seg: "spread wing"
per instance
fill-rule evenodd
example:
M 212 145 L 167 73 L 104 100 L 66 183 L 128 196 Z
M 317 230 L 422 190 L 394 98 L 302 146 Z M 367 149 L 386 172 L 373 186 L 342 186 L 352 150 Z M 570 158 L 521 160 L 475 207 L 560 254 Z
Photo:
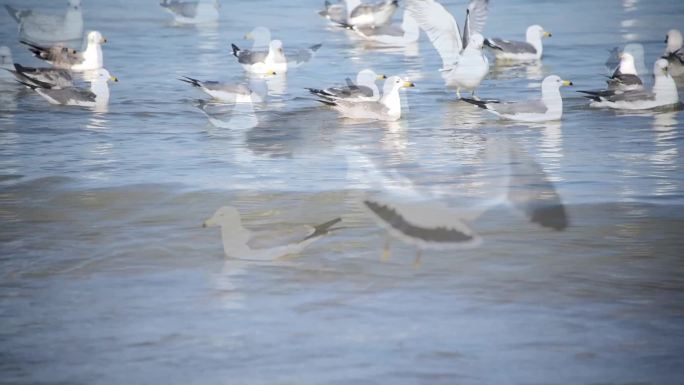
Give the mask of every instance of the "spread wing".
M 449 66 L 457 60 L 463 47 L 462 38 L 459 27 L 454 18 L 441 4 L 434 0 L 412 0 L 407 3 L 406 8 L 417 22 L 421 28 L 425 31 L 434 47 L 438 52 L 443 62 L 443 67 Z

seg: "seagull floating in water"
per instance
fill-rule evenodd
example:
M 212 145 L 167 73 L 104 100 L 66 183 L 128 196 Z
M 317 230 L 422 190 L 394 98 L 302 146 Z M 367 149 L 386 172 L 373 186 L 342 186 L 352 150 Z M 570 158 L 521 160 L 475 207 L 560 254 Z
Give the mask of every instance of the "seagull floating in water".
M 560 93 L 560 87 L 573 85 L 572 81 L 564 80 L 554 74 L 545 78 L 542 83 L 540 100 L 512 102 L 502 102 L 494 100 L 483 101 L 479 100 L 465 98 L 464 101 L 475 105 L 505 119 L 529 122 L 539 122 L 557 120 L 561 119 L 563 111 L 563 106 L 562 97 Z
M 249 245 L 250 241 L 255 241 L 253 234 L 242 225 L 241 216 L 237 209 L 231 206 L 223 206 L 216 211 L 214 215 L 203 223 L 204 227 L 221 227 L 222 241 L 225 255 L 229 258 L 244 260 L 265 261 L 272 261 L 285 256 L 300 253 L 308 246 L 336 229 L 332 227 L 340 222 L 340 217 L 315 226 L 305 228 L 306 232 L 293 242 L 278 246 L 266 248 L 254 248 Z
M 682 48 L 683 40 L 681 32 L 676 29 L 671 29 L 668 33 L 665 40 L 666 48 L 662 57 L 668 60 L 669 64 L 669 73 L 673 76 L 680 76 L 684 75 L 684 51 Z
M 47 100 L 50 104 L 59 105 L 90 107 L 107 106 L 109 99 L 109 89 L 107 83 L 109 81 L 117 82 L 119 80 L 110 74 L 106 69 L 98 69 L 89 74 L 88 80 L 92 83 L 89 89 L 77 87 L 54 88 L 50 84 L 44 83 L 34 80 L 30 83 L 26 82 L 20 82 L 35 91 L 42 97 Z
M 8 5 L 4 5 L 10 15 L 18 24 L 21 39 L 44 43 L 50 43 L 66 41 L 77 40 L 82 38 L 84 25 L 80 0 L 69 0 L 67 9 L 65 15 L 57 15 L 30 10 L 17 10 Z
M 69 69 L 73 71 L 85 71 L 99 69 L 103 67 L 103 57 L 101 44 L 108 42 L 98 31 L 90 31 L 87 36 L 87 42 L 86 49 L 81 52 L 72 49 L 62 45 L 50 46 L 43 46 L 27 41 L 20 41 L 38 58 L 44 60 L 51 64 L 56 68 Z
M 587 98 L 591 100 L 590 106 L 599 108 L 604 107 L 615 109 L 632 110 L 641 110 L 674 105 L 679 103 L 678 90 L 674 80 L 668 71 L 669 63 L 666 59 L 660 58 L 654 64 L 654 69 L 655 81 L 651 91 L 642 89 L 627 91 L 617 91 L 613 90 L 597 91 L 579 91 L 585 94 Z
M 318 101 L 331 107 L 336 110 L 344 117 L 354 119 L 390 121 L 395 121 L 401 119 L 401 100 L 399 94 L 399 89 L 407 87 L 415 87 L 414 83 L 406 81 L 398 76 L 392 76 L 387 79 L 384 84 L 382 97 L 377 101 L 355 101 L 355 102 L 338 99 L 331 100 L 320 98 Z
M 174 17 L 174 21 L 179 24 L 193 24 L 214 23 L 219 20 L 219 11 L 220 5 L 218 0 L 183 1 L 174 0 L 161 0 L 160 5 Z
M 327 89 L 319 89 L 307 88 L 311 94 L 330 101 L 341 100 L 351 102 L 357 102 L 378 101 L 381 95 L 375 81 L 387 79 L 386 75 L 378 75 L 372 70 L 368 69 L 364 69 L 357 74 L 356 83 L 352 83 L 349 79 L 346 86 L 326 88 Z
M 497 60 L 528 61 L 541 59 L 543 52 L 543 48 L 542 39 L 553 35 L 550 32 L 546 31 L 539 25 L 532 25 L 527 28 L 525 42 L 519 41 L 513 41 L 496 38 L 489 38 L 485 39 L 485 45 L 491 49 Z
M 178 79 L 200 89 L 207 94 L 220 101 L 231 103 L 260 103 L 265 101 L 268 90 L 264 81 L 254 81 L 252 85 L 248 86 L 242 84 L 226 83 L 214 81 L 203 81 L 185 76 L 185 77 Z
M 460 99 L 460 90 L 470 90 L 473 97 L 476 89 L 489 72 L 489 62 L 482 50 L 485 38 L 481 35 L 487 17 L 488 9 L 488 0 L 471 0 L 467 10 L 463 32 L 462 34 L 453 16 L 441 4 L 434 0 L 409 0 L 407 4 L 407 9 L 420 26 L 427 34 L 430 40 L 442 59 L 443 66 L 440 70 L 447 87 L 456 88 L 457 94 Z
M 238 63 L 242 65 L 246 72 L 258 74 L 268 74 L 272 73 L 281 74 L 287 73 L 288 69 L 298 67 L 311 60 L 315 53 L 321 46 L 321 44 L 313 45 L 306 49 L 302 49 L 288 59 L 285 54 L 283 48 L 283 43 L 279 40 L 271 40 L 268 47 L 268 52 L 260 52 L 242 49 L 236 45 L 232 44 L 233 55 L 238 59 Z

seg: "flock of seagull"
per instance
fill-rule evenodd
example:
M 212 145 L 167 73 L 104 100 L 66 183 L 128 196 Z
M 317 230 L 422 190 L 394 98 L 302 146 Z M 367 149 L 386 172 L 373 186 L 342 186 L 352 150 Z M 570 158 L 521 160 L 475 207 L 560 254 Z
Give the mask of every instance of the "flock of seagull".
M 439 70 L 447 88 L 455 90 L 459 99 L 507 120 L 537 122 L 560 120 L 564 111 L 560 88 L 573 83 L 556 75 L 546 76 L 541 85 L 541 97 L 535 100 L 521 101 L 482 100 L 476 96 L 477 89 L 489 73 L 490 65 L 485 50 L 489 50 L 497 61 L 538 62 L 543 56 L 543 40 L 552 34 L 539 25 L 528 26 L 524 42 L 484 37 L 483 32 L 488 13 L 489 0 L 470 0 L 464 12 L 463 28 L 459 27 L 453 15 L 438 0 L 406 0 L 401 23 L 392 23 L 394 16 L 400 6 L 397 0 L 387 0 L 371 4 L 353 0 L 333 4 L 327 1 L 319 14 L 335 26 L 351 31 L 362 40 L 379 46 L 402 47 L 417 43 L 424 31 L 441 58 L 442 66 Z M 18 10 L 6 5 L 8 13 L 18 22 L 20 42 L 36 57 L 52 66 L 35 68 L 12 62 L 8 47 L 0 47 L 0 66 L 51 104 L 93 107 L 107 105 L 109 101 L 108 81 L 117 81 L 104 67 L 102 46 L 107 40 L 97 31 L 88 31 L 85 50 L 76 50 L 54 40 L 64 41 L 80 39 L 83 35 L 81 0 L 69 0 L 65 15 L 53 15 L 31 10 Z M 589 99 L 591 107 L 633 110 L 649 109 L 680 104 L 674 76 L 684 76 L 684 53 L 681 33 L 673 28 L 667 34 L 665 52 L 653 64 L 654 83 L 650 89 L 646 89 L 630 52 L 621 52 L 619 63 L 603 89 L 580 91 Z M 367 199 L 364 204 L 382 226 L 397 237 L 425 248 L 476 243 L 478 238 L 463 221 L 464 217 L 451 213 L 447 207 Z M 416 86 L 411 80 L 396 76 L 387 76 L 368 69 L 358 72 L 355 82 L 348 78 L 343 86 L 306 89 L 318 102 L 335 110 L 344 118 L 365 120 L 396 121 L 403 117 L 399 90 Z M 310 61 L 322 45 L 316 44 L 290 54 L 285 53 L 282 40 L 272 40 L 269 28 L 257 27 L 244 37 L 254 41 L 249 50 L 232 43 L 232 54 L 247 73 L 261 78 L 285 73 Z M 296 252 L 331 231 L 339 219 L 327 222 L 315 228 L 300 241 L 272 250 L 253 250 L 248 247 L 249 232 L 242 227 L 239 214 L 235 208 L 225 207 L 205 222 L 205 226 L 221 226 L 231 230 L 223 233 L 226 254 L 259 259 L 272 259 L 282 254 Z M 549 181 L 541 181 L 542 190 L 532 194 L 512 194 L 508 189 L 497 202 L 505 200 L 518 205 L 534 223 L 559 230 L 568 224 L 558 196 Z M 241 104 L 264 103 L 268 96 L 268 89 L 261 83 L 238 84 L 207 81 L 185 76 L 180 79 L 222 103 Z M 162 0 L 160 6 L 171 14 L 177 24 L 217 23 L 220 6 L 217 0 L 184 1 L 180 0 Z M 89 87 L 79 87 L 74 81 L 73 72 L 81 72 Z M 508 147 L 505 151 L 511 159 L 524 159 L 521 151 Z M 543 174 L 533 161 L 524 162 L 538 174 Z M 547 220 L 540 217 L 539 207 L 551 218 Z M 477 210 L 469 219 L 476 218 L 486 210 Z M 547 204 L 539 206 L 539 197 L 546 197 Z M 382 90 L 376 84 L 384 79 Z M 469 92 L 471 97 L 463 97 L 462 92 Z

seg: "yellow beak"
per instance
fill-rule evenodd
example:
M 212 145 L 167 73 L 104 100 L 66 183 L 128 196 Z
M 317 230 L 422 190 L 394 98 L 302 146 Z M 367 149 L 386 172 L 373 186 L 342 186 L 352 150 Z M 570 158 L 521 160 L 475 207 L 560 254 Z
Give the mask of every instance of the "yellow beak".
M 415 84 L 412 82 L 404 82 L 403 85 L 403 87 L 415 87 Z
M 381 74 L 377 76 L 377 80 L 383 80 L 387 79 L 387 76 L 383 74 Z
M 544 31 L 543 33 L 543 37 L 551 37 L 552 35 L 553 34 L 547 31 Z
M 110 76 L 109 80 L 113 82 L 118 82 L 118 78 L 114 76 Z
M 563 86 L 571 86 L 573 85 L 572 81 L 567 80 L 563 80 L 562 83 Z

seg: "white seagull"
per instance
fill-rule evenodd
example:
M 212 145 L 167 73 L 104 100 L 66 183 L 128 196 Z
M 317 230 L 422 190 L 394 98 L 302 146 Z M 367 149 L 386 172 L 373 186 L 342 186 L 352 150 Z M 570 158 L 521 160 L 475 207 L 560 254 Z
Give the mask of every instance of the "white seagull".
M 175 22 L 179 24 L 193 24 L 214 23 L 218 21 L 219 17 L 219 11 L 220 5 L 218 0 L 181 1 L 177 0 L 161 0 L 160 5 L 161 6 L 174 17 Z
M 313 227 L 308 227 L 300 237 L 292 242 L 278 246 L 266 248 L 254 248 L 248 244 L 255 241 L 253 234 L 242 225 L 241 216 L 237 209 L 231 206 L 223 206 L 216 211 L 212 217 L 203 222 L 203 227 L 220 227 L 224 252 L 227 258 L 258 261 L 272 261 L 288 255 L 299 254 L 308 246 L 334 230 L 333 226 L 342 220 L 337 218 Z
M 460 99 L 460 89 L 469 90 L 474 95 L 476 89 L 489 72 L 489 62 L 482 50 L 485 38 L 481 35 L 487 17 L 488 7 L 488 0 L 471 0 L 467 10 L 463 33 L 459 29 L 459 27 L 454 18 L 441 4 L 434 0 L 409 0 L 407 4 L 407 9 L 426 33 L 442 59 L 443 66 L 440 70 L 447 87 L 456 88 L 457 94 Z
M 620 91 L 581 91 L 591 100 L 590 107 L 595 107 L 599 108 L 604 107 L 615 109 L 632 110 L 637 110 L 652 109 L 658 107 L 675 105 L 679 103 L 678 90 L 674 80 L 668 71 L 669 63 L 666 59 L 660 58 L 654 63 L 654 69 L 655 81 L 651 91 L 644 90 Z
M 668 33 L 665 40 L 666 48 L 662 57 L 668 60 L 669 64 L 669 73 L 673 76 L 680 76 L 684 75 L 684 51 L 682 48 L 683 40 L 681 32 L 676 29 L 671 29 Z
M 570 86 L 574 84 L 567 80 L 563 80 L 554 74 L 545 78 L 542 83 L 541 90 L 541 100 L 510 102 L 502 102 L 494 100 L 483 101 L 479 100 L 465 98 L 464 101 L 475 105 L 505 119 L 529 122 L 538 122 L 560 120 L 563 112 L 563 103 L 560 91 L 560 86 Z
M 108 42 L 98 31 L 90 31 L 87 36 L 87 45 L 84 51 L 80 52 L 62 45 L 48 46 L 43 46 L 27 41 L 20 41 L 38 58 L 44 60 L 51 64 L 56 68 L 69 69 L 73 71 L 85 71 L 99 69 L 103 67 L 103 57 L 101 44 Z
M 375 81 L 387 79 L 386 75 L 378 75 L 373 70 L 365 69 L 357 73 L 356 84 L 347 79 L 348 84 L 346 86 L 334 87 L 323 89 L 306 88 L 312 94 L 330 101 L 341 100 L 352 102 L 378 101 L 381 96 Z
M 404 80 L 398 76 L 393 76 L 386 79 L 383 89 L 383 95 L 380 100 L 376 101 L 354 102 L 337 99 L 332 100 L 320 98 L 318 101 L 331 107 L 336 110 L 344 117 L 354 119 L 393 121 L 401 119 L 401 101 L 399 93 L 400 89 L 406 87 L 416 87 L 413 83 Z
M 20 38 L 37 42 L 46 43 L 51 43 L 81 39 L 83 34 L 83 18 L 80 0 L 69 0 L 67 9 L 65 14 L 61 15 L 57 15 L 30 10 L 17 10 L 8 5 L 4 5 L 11 16 L 19 25 Z
M 546 31 L 539 25 L 532 25 L 527 28 L 525 42 L 519 41 L 511 41 L 498 38 L 489 38 L 485 39 L 485 45 L 491 49 L 497 60 L 503 60 L 524 61 L 537 60 L 541 59 L 543 52 L 542 38 L 551 37 L 552 35 L 550 32 Z
M 215 81 L 203 81 L 185 76 L 180 80 L 200 89 L 207 94 L 220 101 L 231 103 L 261 103 L 265 101 L 268 91 L 266 84 L 262 79 L 255 80 L 248 86 L 243 84 L 227 83 Z
M 322 44 L 317 44 L 301 50 L 287 58 L 284 52 L 281 40 L 273 40 L 269 42 L 268 52 L 263 52 L 240 49 L 237 45 L 232 44 L 233 55 L 238 59 L 238 63 L 242 65 L 246 72 L 258 74 L 272 74 L 270 73 L 282 74 L 286 73 L 290 68 L 296 68 L 309 61 Z

